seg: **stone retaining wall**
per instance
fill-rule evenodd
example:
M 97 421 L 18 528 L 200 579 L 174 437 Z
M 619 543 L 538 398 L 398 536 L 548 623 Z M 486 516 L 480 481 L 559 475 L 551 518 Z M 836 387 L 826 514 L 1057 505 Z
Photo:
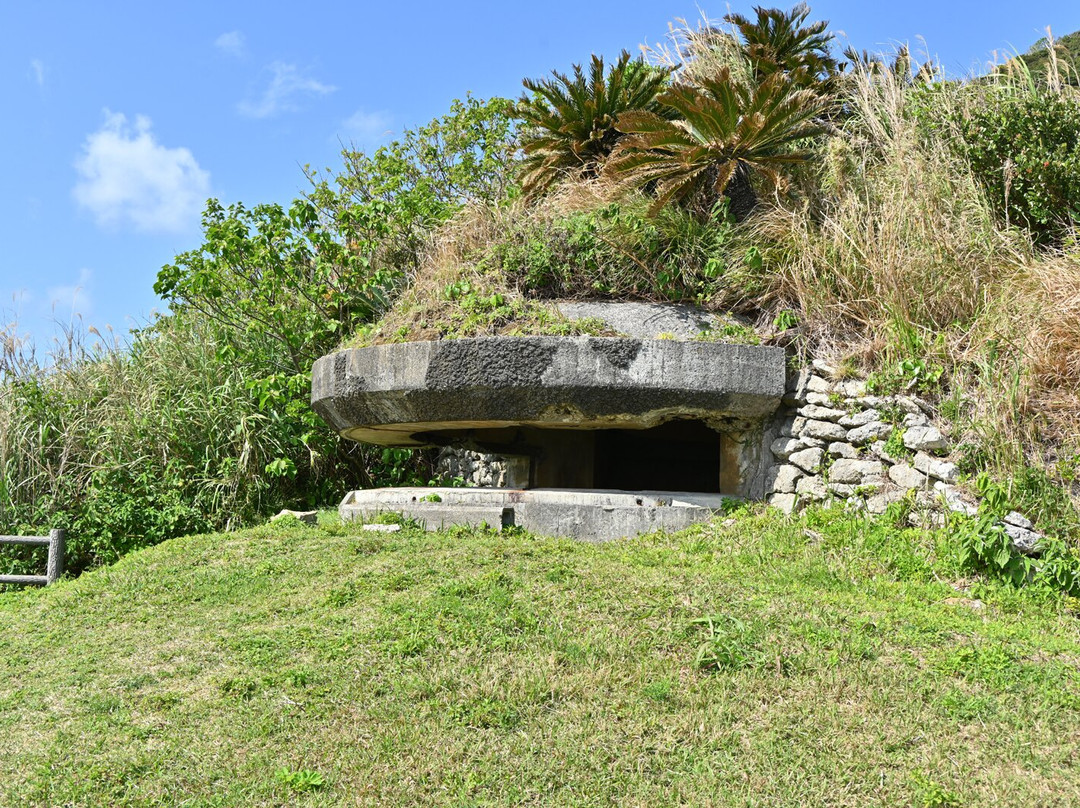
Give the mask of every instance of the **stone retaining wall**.
M 949 440 L 932 421 L 930 405 L 918 398 L 905 395 L 879 396 L 868 394 L 864 381 L 828 381 L 820 363 L 789 378 L 788 389 L 779 412 L 780 436 L 770 444 L 774 462 L 767 474 L 768 503 L 789 513 L 812 502 L 839 500 L 878 515 L 909 494 L 925 513 L 942 512 L 942 507 L 973 516 L 978 507 L 957 488 L 958 468 L 946 458 L 951 448 Z M 1033 531 L 1031 522 L 1018 513 L 1010 513 L 1002 524 L 1019 552 L 1033 552 L 1041 535 Z

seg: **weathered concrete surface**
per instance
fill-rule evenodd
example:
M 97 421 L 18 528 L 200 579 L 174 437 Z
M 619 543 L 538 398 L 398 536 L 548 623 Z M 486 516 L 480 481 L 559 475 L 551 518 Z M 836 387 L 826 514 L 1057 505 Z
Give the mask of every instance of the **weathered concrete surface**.
M 613 330 L 634 338 L 654 339 L 663 334 L 682 340 L 693 339 L 708 331 L 719 328 L 735 318 L 722 319 L 716 315 L 698 307 L 689 305 L 609 301 L 561 301 L 556 304 L 560 314 L 569 319 L 598 319 Z
M 374 489 L 350 492 L 339 506 L 342 521 L 374 519 L 379 513 L 393 512 L 418 521 L 431 531 L 457 525 L 477 526 L 485 524 L 496 529 L 513 525 L 541 535 L 570 536 L 583 540 L 600 541 L 632 536 L 659 529 L 678 530 L 709 519 L 722 508 L 727 497 L 716 494 L 669 492 L 628 492 L 555 489 L 474 489 L 413 487 Z
M 574 337 L 493 337 L 444 341 L 395 344 L 348 350 L 322 357 L 313 367 L 312 406 L 343 437 L 389 446 L 436 445 L 439 432 L 522 426 L 569 429 L 646 428 L 677 418 L 697 418 L 722 431 L 743 429 L 775 411 L 785 391 L 785 362 L 782 348 L 664 340 Z

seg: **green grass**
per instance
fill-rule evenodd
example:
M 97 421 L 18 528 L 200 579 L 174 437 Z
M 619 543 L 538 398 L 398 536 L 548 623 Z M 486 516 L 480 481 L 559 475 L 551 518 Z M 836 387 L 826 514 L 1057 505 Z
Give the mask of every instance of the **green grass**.
M 893 530 L 828 511 L 794 521 L 754 510 L 684 532 L 599 545 L 464 530 L 367 535 L 327 518 L 319 527 L 279 526 L 173 540 L 54 587 L 0 595 L 0 804 L 7 805 L 752 805 L 1076 805 L 1080 801 L 1080 629 L 1065 600 L 1041 591 L 1018 591 L 962 577 L 947 535 Z M 984 604 L 977 610 L 953 587 L 958 583 Z

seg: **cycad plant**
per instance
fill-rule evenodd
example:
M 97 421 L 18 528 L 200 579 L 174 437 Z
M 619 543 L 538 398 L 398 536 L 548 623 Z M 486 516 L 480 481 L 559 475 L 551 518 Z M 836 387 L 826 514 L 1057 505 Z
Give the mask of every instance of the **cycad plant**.
M 526 196 L 535 196 L 545 192 L 565 176 L 589 176 L 597 173 L 602 162 L 611 152 L 621 135 L 615 127 L 618 116 L 630 111 L 646 111 L 659 116 L 662 112 L 656 96 L 665 87 L 670 70 L 649 66 L 640 59 L 632 59 L 624 49 L 615 65 L 606 70 L 603 58 L 593 55 L 587 72 L 578 64 L 573 65 L 571 76 L 553 70 L 553 77 L 540 80 L 525 79 L 523 83 L 529 92 L 518 102 L 517 115 L 523 122 L 521 141 L 524 154 L 521 177 L 522 189 Z
M 784 73 L 775 73 L 751 87 L 732 79 L 729 69 L 721 68 L 714 77 L 703 79 L 699 86 L 685 84 L 671 87 L 657 98 L 671 113 L 670 118 L 648 111 L 632 111 L 619 116 L 618 130 L 626 134 L 614 150 L 604 169 L 617 180 L 633 186 L 649 186 L 655 192 L 654 212 L 672 201 L 681 201 L 701 211 L 710 210 L 721 194 L 727 193 L 731 201 L 730 211 L 738 219 L 747 215 L 757 201 L 749 178 L 756 172 L 778 187 L 781 182 L 780 169 L 805 161 L 810 153 L 797 147 L 797 142 L 821 133 L 823 125 L 814 119 L 826 101 L 815 91 L 797 86 Z
M 736 13 L 725 15 L 724 20 L 735 27 L 742 39 L 742 48 L 751 65 L 758 80 L 762 80 L 778 72 L 786 73 L 792 81 L 806 87 L 814 87 L 836 76 L 840 67 L 830 52 L 830 44 L 834 36 L 826 32 L 828 21 L 820 21 L 803 26 L 811 10 L 805 3 L 800 3 L 787 12 L 774 8 L 755 7 L 756 20 Z

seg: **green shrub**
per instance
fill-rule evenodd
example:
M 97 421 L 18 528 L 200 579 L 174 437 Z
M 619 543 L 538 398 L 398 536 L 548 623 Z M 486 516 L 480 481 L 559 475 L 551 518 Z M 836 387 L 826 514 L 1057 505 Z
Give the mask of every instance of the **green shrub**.
M 977 478 L 976 485 L 981 497 L 977 514 L 972 517 L 954 517 L 954 535 L 960 545 L 960 562 L 1017 585 L 1030 582 L 1072 595 L 1080 594 L 1080 552 L 1063 537 L 1077 530 L 1076 514 L 1063 491 L 1052 492 L 1044 483 L 1037 485 L 1040 492 L 1038 502 L 1044 499 L 1061 500 L 1059 504 L 1073 518 L 1063 515 L 1054 520 L 1054 526 L 1068 532 L 1060 535 L 1048 535 L 1039 541 L 1037 559 L 1021 554 L 1014 548 L 1001 520 L 1015 507 L 1024 507 L 1031 497 L 1030 474 L 1042 475 L 1033 469 L 1021 473 L 1019 483 L 996 483 L 983 473 Z
M 724 289 L 733 226 L 722 202 L 705 221 L 677 208 L 667 208 L 650 217 L 645 210 L 647 201 L 635 196 L 623 202 L 552 218 L 522 217 L 509 232 L 484 247 L 475 260 L 486 267 L 500 269 L 512 285 L 544 298 L 603 297 L 680 301 L 705 301 Z
M 985 190 L 1002 221 L 1029 229 L 1037 242 L 1043 244 L 1058 243 L 1080 220 L 1080 105 L 1075 98 L 1036 88 L 1021 93 L 1007 87 L 991 87 L 979 90 L 978 99 L 967 111 L 953 113 L 960 133 L 962 151 L 970 161 L 975 177 Z

